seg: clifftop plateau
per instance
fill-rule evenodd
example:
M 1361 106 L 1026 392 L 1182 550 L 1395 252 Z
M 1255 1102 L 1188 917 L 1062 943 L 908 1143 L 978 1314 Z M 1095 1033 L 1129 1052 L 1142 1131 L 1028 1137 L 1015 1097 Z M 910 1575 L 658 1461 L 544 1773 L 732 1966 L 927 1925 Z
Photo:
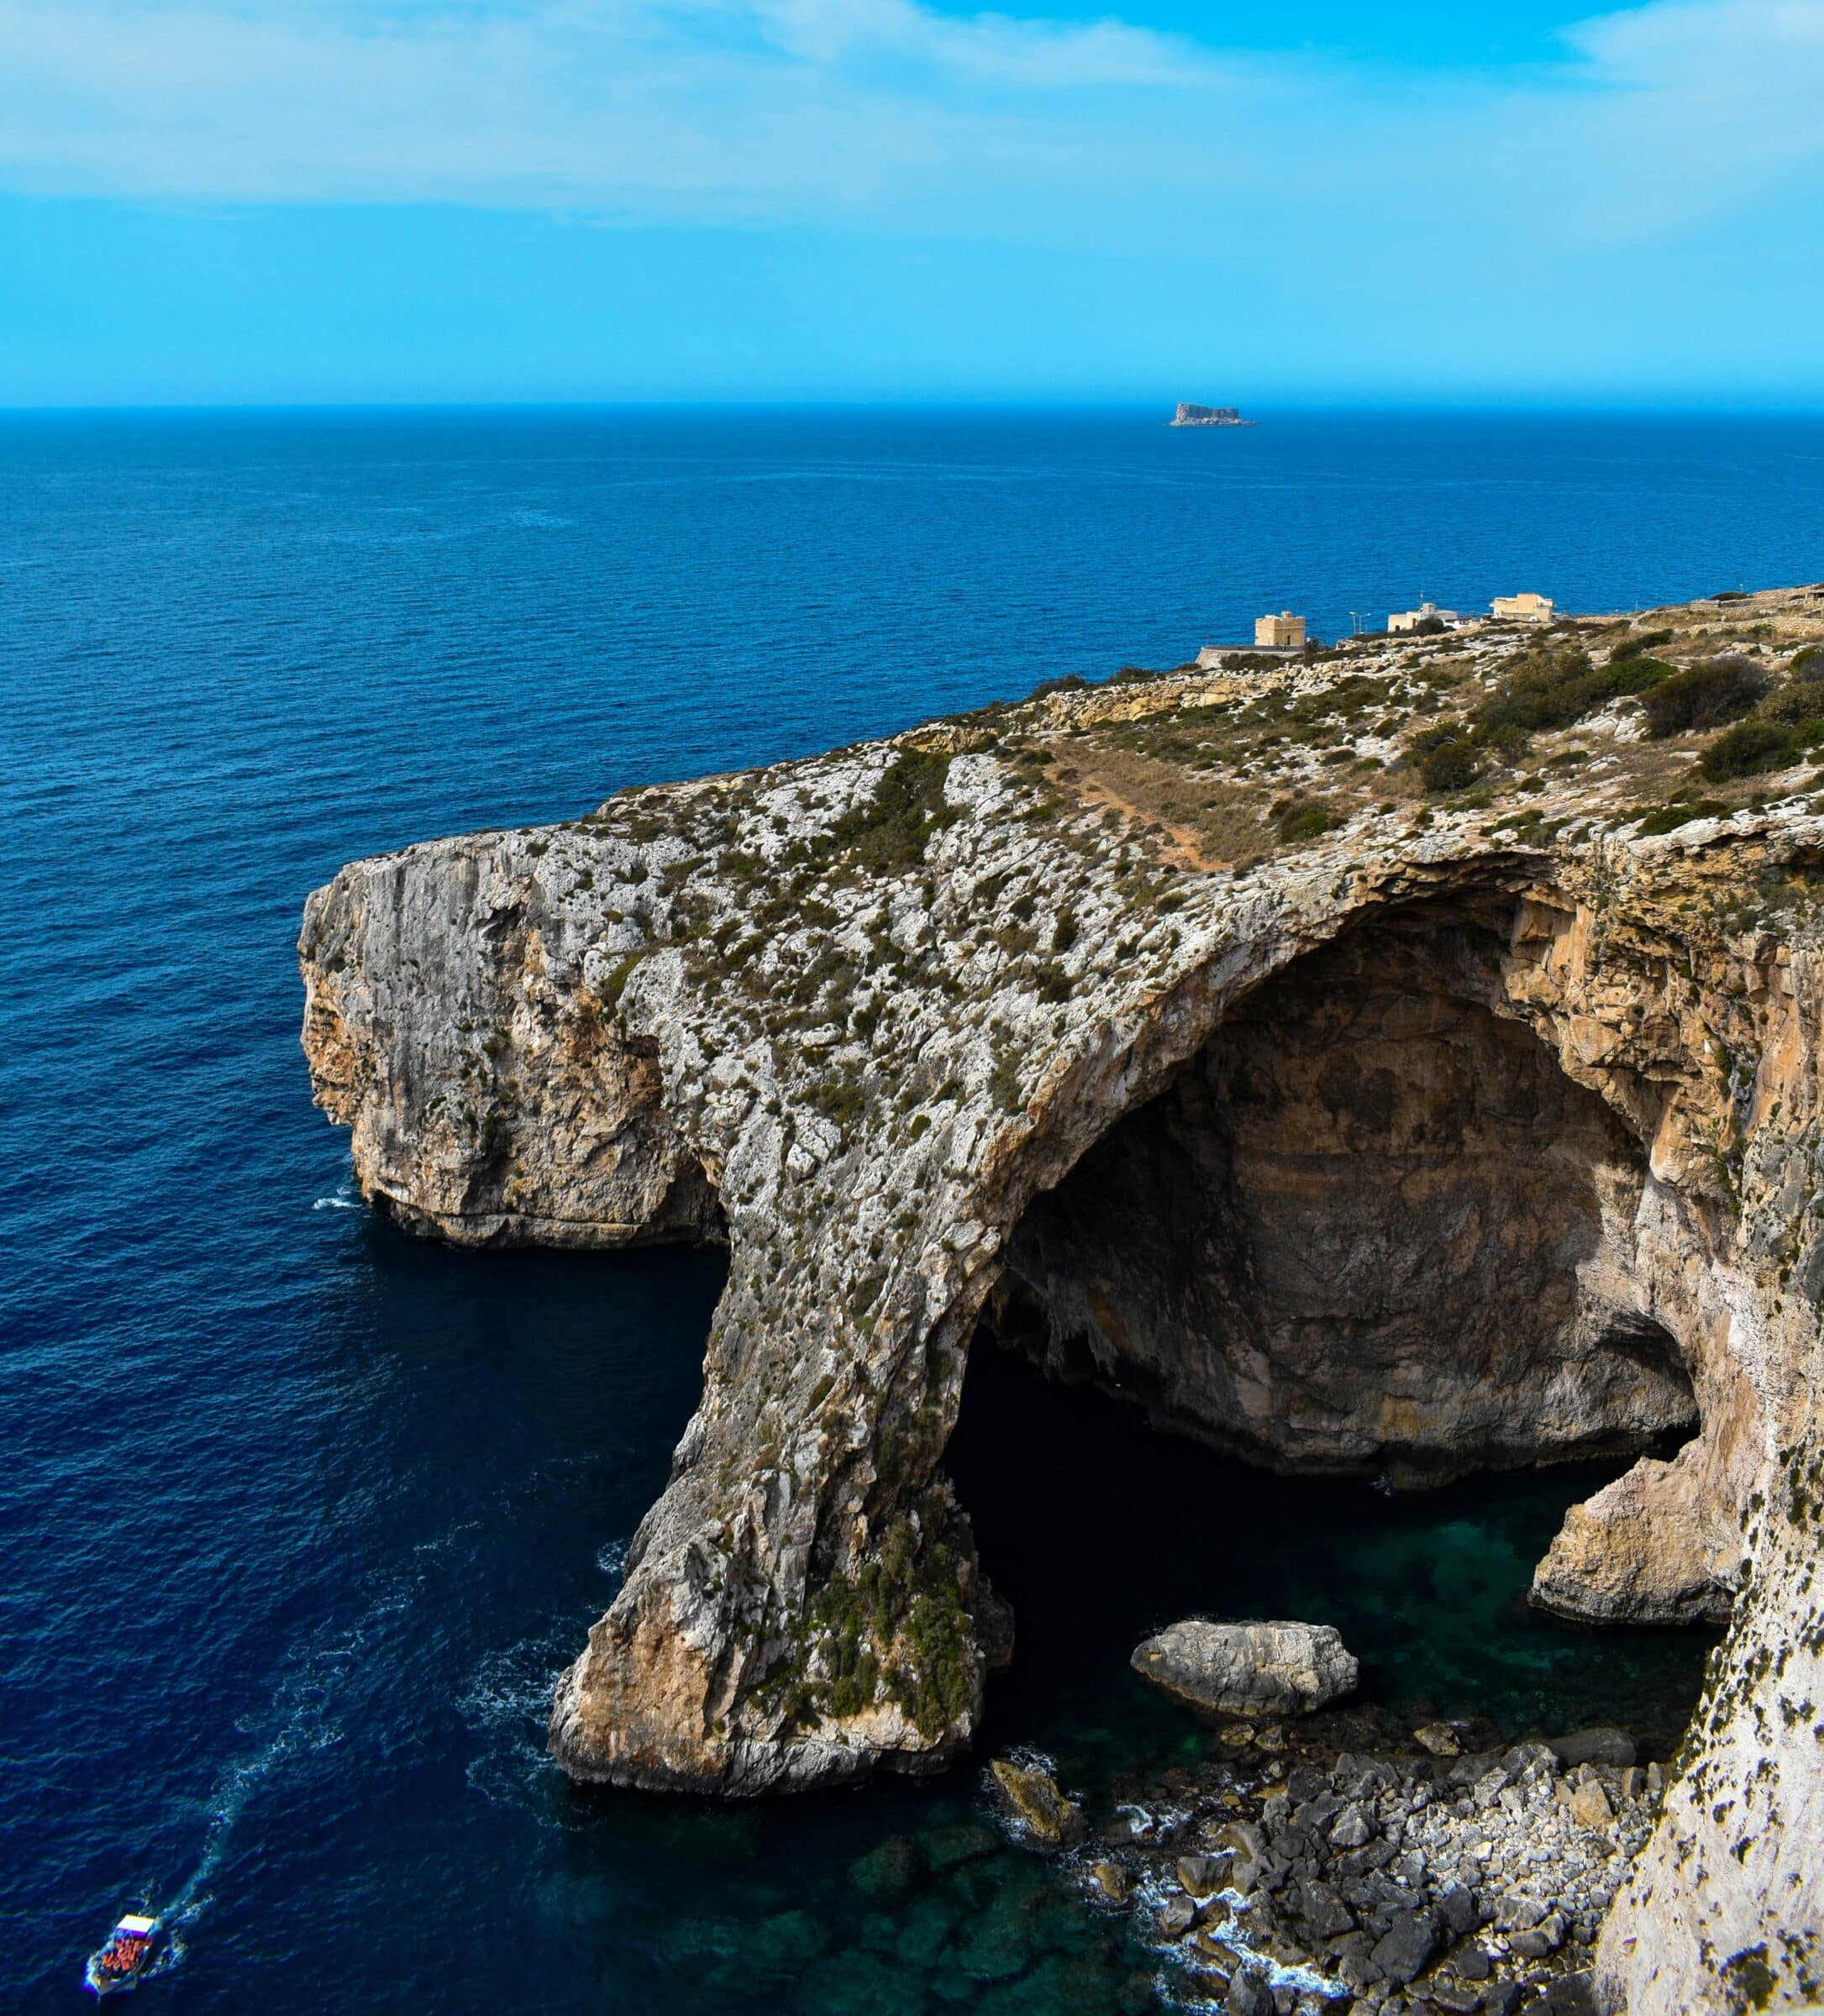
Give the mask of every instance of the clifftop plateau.
M 1464 637 L 1360 639 L 1296 661 L 1080 681 L 807 762 L 623 793 L 577 821 L 434 842 L 349 866 L 305 906 L 305 1043 L 319 1104 L 350 1131 L 362 1194 L 407 1227 L 465 1244 L 726 1241 L 730 1273 L 706 1350 L 704 1398 L 631 1551 L 624 1587 L 560 1685 L 551 1747 L 578 1778 L 740 1795 L 944 1766 L 969 1743 L 1015 1628 L 943 1465 L 968 1352 L 999 1344 L 1122 1395 L 1158 1424 L 1280 1468 L 1386 1476 L 1396 1486 L 1600 1452 L 1643 1452 L 1619 1482 L 1573 1510 L 1535 1578 L 1535 1600 L 1589 1621 L 1729 1619 L 1686 1744 L 1598 1948 L 1609 2003 L 1644 2012 L 1779 2007 L 1811 1997 L 1824 1971 L 1824 1604 L 1814 1578 L 1824 1514 L 1824 1441 L 1816 1414 L 1824 1252 L 1819 1065 L 1824 1026 L 1824 586 Z

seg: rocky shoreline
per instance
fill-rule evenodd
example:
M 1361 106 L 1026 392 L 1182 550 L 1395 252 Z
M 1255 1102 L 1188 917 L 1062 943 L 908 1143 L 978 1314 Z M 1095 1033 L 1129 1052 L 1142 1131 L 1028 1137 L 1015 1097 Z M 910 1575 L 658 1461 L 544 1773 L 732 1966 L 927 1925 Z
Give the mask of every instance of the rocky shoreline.
M 1665 1782 L 1660 1764 L 1637 1765 L 1633 1739 L 1615 1728 L 1499 1746 L 1488 1725 L 1437 1723 L 1412 1732 L 1376 1710 L 1354 1710 L 1301 1724 L 1236 1722 L 1222 1732 L 1223 1759 L 1118 1783 L 1102 1795 L 1112 1809 L 1095 1830 L 1033 1753 L 996 1761 L 986 1782 L 1017 1841 L 1057 1855 L 1089 1909 L 1130 1916 L 1133 1937 L 1158 1958 L 1159 1998 L 1179 2008 L 1226 2009 L 1231 2016 L 1419 2016 L 1426 2009 L 1509 2016 L 1520 2010 L 1589 2011 L 1591 1953 L 1603 1918 L 1651 1828 Z

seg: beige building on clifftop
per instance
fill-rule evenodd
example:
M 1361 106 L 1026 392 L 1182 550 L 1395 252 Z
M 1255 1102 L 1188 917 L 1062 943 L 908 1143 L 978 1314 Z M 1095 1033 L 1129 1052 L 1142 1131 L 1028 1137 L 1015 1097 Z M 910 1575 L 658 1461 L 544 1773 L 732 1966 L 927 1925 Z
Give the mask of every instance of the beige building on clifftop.
M 1494 598 L 1490 610 L 1495 619 L 1546 623 L 1553 622 L 1556 606 L 1553 599 L 1529 591 L 1513 596 Z
M 1285 610 L 1276 616 L 1271 614 L 1257 618 L 1254 641 L 1258 648 L 1303 648 L 1306 641 L 1306 619 Z

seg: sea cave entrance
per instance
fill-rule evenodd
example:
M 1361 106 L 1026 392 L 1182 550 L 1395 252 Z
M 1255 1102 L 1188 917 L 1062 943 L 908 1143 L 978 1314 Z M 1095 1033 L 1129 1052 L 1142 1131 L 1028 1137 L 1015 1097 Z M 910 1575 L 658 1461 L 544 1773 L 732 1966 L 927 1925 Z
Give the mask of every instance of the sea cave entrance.
M 1566 1510 L 1647 1452 L 1664 1454 L 1696 1425 L 1696 1400 L 1675 1339 L 1645 1310 L 1630 1235 L 1647 1175 L 1641 1146 L 1595 1095 L 1574 1084 L 1528 1025 L 1499 1011 L 1511 904 L 1432 901 L 1387 913 L 1299 960 L 1246 999 L 1158 1096 L 1118 1122 L 1020 1221 L 977 1335 L 948 1466 L 975 1520 L 983 1567 L 1014 1605 L 1019 1635 L 1006 1700 L 1060 1704 L 1078 1674 L 1091 1697 L 1145 1630 L 1184 1614 L 1297 1616 L 1338 1625 L 1364 1662 L 1364 1683 L 1391 1704 L 1494 1714 L 1513 1728 L 1632 1714 L 1669 1741 L 1695 1699 L 1702 1644 L 1665 1631 L 1576 1632 L 1526 1609 L 1526 1583 Z

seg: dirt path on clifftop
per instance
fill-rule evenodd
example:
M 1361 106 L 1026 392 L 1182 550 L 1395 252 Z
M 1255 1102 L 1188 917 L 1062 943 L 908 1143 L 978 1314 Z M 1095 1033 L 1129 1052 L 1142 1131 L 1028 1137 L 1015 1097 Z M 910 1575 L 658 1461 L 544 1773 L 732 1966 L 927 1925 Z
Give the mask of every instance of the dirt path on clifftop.
M 1203 852 L 1196 830 L 1172 825 L 1147 812 L 1107 785 L 1080 774 L 1071 783 L 1078 798 L 1112 809 L 1138 831 L 1156 838 L 1164 835 L 1170 843 L 1160 849 L 1168 857 L 1202 873 L 1229 872 L 1233 863 L 1209 858 Z

